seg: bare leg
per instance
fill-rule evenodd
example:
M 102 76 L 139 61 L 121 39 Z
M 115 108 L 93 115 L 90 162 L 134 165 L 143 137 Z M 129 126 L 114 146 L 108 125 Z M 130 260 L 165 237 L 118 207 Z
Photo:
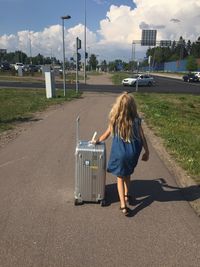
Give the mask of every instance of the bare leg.
M 124 178 L 124 192 L 125 196 L 129 196 L 128 195 L 130 186 L 130 176 L 128 176 Z M 129 200 L 127 199 L 129 198 L 125 197 L 125 200 Z
M 124 180 L 122 178 L 118 177 L 117 178 L 117 187 L 120 200 L 120 207 L 122 208 L 126 206 L 125 200 L 124 187 Z

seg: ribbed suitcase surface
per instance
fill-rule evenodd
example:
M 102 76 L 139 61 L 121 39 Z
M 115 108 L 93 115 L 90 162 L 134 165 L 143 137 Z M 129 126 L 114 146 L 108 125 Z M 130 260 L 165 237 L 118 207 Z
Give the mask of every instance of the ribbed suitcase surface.
M 75 204 L 79 204 L 85 201 L 94 202 L 101 202 L 102 205 L 104 205 L 105 199 L 105 189 L 106 167 L 106 150 L 105 143 L 102 143 L 94 145 L 87 141 L 78 141 L 75 154 L 76 159 L 75 174 Z

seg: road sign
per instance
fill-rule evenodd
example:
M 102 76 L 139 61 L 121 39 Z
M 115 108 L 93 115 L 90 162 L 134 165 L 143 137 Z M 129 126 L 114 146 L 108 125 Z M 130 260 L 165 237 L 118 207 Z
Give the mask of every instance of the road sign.
M 155 46 L 156 44 L 156 42 L 157 30 L 142 30 L 142 34 L 141 45 L 144 46 Z
M 170 41 L 172 40 L 161 40 L 160 42 L 160 46 L 163 47 L 171 47 L 172 42 Z

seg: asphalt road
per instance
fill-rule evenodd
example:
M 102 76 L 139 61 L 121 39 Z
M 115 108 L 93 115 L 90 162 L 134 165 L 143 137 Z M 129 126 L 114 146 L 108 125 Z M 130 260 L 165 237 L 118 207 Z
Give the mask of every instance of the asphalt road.
M 179 79 L 173 79 L 165 77 L 160 77 L 156 76 L 155 78 L 156 82 L 156 85 L 151 87 L 145 86 L 139 87 L 138 91 L 143 92 L 149 92 L 170 93 L 181 93 L 200 94 L 200 82 L 198 83 L 186 83 Z M 131 91 L 135 91 L 137 89 L 134 87 L 125 87 L 121 85 L 115 86 L 117 85 L 110 85 L 104 84 L 106 85 L 98 84 L 86 84 L 80 83 L 79 86 L 80 91 L 89 92 L 108 92 L 117 93 L 121 92 L 125 90 Z M 4 81 L 0 81 L 0 88 L 3 87 L 27 88 L 45 88 L 45 84 L 43 81 L 42 83 L 36 82 L 16 82 Z M 61 82 L 57 82 L 56 84 L 56 88 L 63 88 L 63 83 Z M 68 84 L 67 83 L 66 88 L 75 89 L 75 84 Z
M 84 93 L 83 98 L 69 102 L 45 112 L 38 116 L 36 121 L 27 126 L 17 138 L 0 150 L 0 267 L 7 267 L 97 267 L 129 266 L 146 267 L 200 267 L 200 220 L 183 197 L 183 191 L 189 191 L 188 199 L 194 200 L 196 195 L 192 193 L 193 188 L 180 189 L 177 185 L 173 176 L 159 157 L 148 138 L 151 159 L 147 162 L 140 162 L 132 178 L 131 191 L 138 200 L 132 208 L 131 216 L 127 218 L 119 210 L 119 202 L 117 194 L 115 177 L 108 173 L 106 184 L 107 206 L 103 207 L 97 204 L 85 204 L 81 206 L 74 206 L 73 194 L 74 190 L 74 179 L 75 159 L 74 155 L 76 139 L 75 122 L 77 115 L 81 115 L 80 134 L 82 140 L 89 140 L 95 130 L 100 134 L 107 127 L 107 115 L 117 94 L 111 93 Z M 109 153 L 111 139 L 107 143 L 107 152 Z

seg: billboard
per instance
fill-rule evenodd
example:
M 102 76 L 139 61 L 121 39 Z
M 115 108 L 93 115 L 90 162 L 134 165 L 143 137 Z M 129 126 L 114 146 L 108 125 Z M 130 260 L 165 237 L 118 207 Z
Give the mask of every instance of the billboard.
M 142 30 L 142 34 L 141 43 L 142 46 L 155 46 L 156 44 L 156 40 L 157 30 Z

